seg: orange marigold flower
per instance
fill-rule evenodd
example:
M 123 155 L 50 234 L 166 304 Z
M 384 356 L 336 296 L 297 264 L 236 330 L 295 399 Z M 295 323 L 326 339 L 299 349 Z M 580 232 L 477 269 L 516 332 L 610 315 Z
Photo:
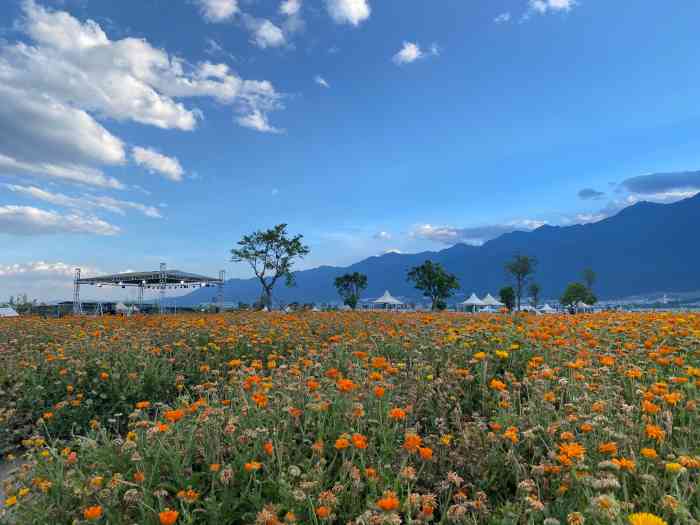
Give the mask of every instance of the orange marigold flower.
M 137 483 L 141 483 L 145 480 L 145 476 L 143 472 L 139 471 L 134 472 L 134 473 L 132 477 L 133 481 Z
M 360 434 L 354 434 L 351 439 L 354 446 L 358 449 L 366 449 L 368 446 L 367 438 L 364 435 Z
M 606 442 L 599 445 L 598 450 L 600 453 L 612 455 L 616 455 L 618 450 L 617 448 L 617 444 L 614 442 Z
M 403 446 L 404 449 L 411 453 L 417 452 L 422 443 L 422 438 L 416 434 L 409 433 L 405 435 L 405 438 Z
M 570 459 L 583 459 L 585 455 L 586 450 L 583 446 L 578 443 L 564 443 L 559 445 L 559 449 L 562 455 L 563 455 Z
M 376 386 L 373 391 L 375 397 L 378 398 L 382 398 L 385 394 L 385 388 L 380 386 Z
M 159 521 L 160 525 L 174 525 L 177 521 L 179 516 L 179 512 L 166 508 L 165 510 L 159 513 Z
M 335 445 L 334 445 L 337 450 L 342 450 L 347 448 L 350 446 L 350 442 L 347 438 L 343 437 L 336 439 Z
M 181 410 L 169 410 L 164 413 L 164 418 L 170 422 L 175 423 L 184 417 L 184 412 Z
M 254 461 L 253 462 L 249 462 L 245 463 L 244 468 L 247 472 L 251 472 L 259 470 L 262 468 L 262 463 Z
M 264 443 L 263 448 L 264 452 L 269 456 L 272 456 L 274 451 L 274 447 L 272 441 L 267 441 L 269 442 Z
M 659 406 L 649 401 L 645 400 L 643 401 L 642 402 L 642 408 L 645 413 L 651 414 L 655 414 L 660 411 L 660 407 Z
M 402 420 L 406 418 L 406 413 L 403 409 L 399 408 L 392 408 L 389 412 L 389 418 L 395 421 L 399 421 Z
M 418 449 L 420 457 L 424 460 L 429 460 L 433 458 L 433 451 L 431 448 L 427 447 L 421 447 Z
M 659 442 L 663 441 L 665 438 L 665 431 L 660 427 L 656 425 L 651 424 L 647 424 L 645 430 L 646 436 Z
M 494 378 L 489 384 L 489 387 L 494 390 L 499 391 L 504 391 L 507 389 L 507 385 L 499 380 Z
M 648 459 L 653 459 L 657 457 L 657 453 L 655 449 L 651 448 L 642 448 L 640 451 L 641 455 Z
M 84 518 L 89 521 L 95 521 L 101 518 L 103 514 L 103 510 L 101 506 L 97 505 L 95 506 L 91 506 L 84 509 L 83 514 Z
M 336 385 L 339 391 L 344 392 L 350 392 L 355 389 L 357 388 L 357 386 L 352 380 L 348 379 L 341 379 L 337 381 Z
M 219 471 L 221 468 L 221 464 L 217 463 L 212 463 L 214 464 L 210 464 L 209 468 L 210 472 L 215 472 L 213 473 L 219 472 Z
M 391 491 L 386 491 L 382 498 L 377 501 L 377 507 L 383 511 L 388 512 L 394 511 L 398 509 L 400 505 L 400 502 L 395 493 Z
M 104 381 L 108 380 L 109 378 L 109 374 L 105 372 L 101 372 L 99 375 L 99 378 Z
M 632 471 L 635 469 L 636 465 L 634 461 L 630 459 L 620 458 L 613 458 L 612 463 L 618 466 L 622 470 Z
M 315 511 L 316 516 L 321 519 L 326 519 L 330 517 L 331 513 L 331 509 L 327 506 L 319 506 Z

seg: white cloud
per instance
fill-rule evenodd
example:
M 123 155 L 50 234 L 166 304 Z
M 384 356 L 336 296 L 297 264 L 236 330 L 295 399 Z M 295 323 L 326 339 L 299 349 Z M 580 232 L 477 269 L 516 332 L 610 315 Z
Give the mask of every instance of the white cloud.
M 356 26 L 369 18 L 371 13 L 371 9 L 368 0 L 326 0 L 326 6 L 329 14 L 334 21 L 339 24 L 348 24 Z
M 228 20 L 234 16 L 239 10 L 237 0 L 197 0 L 198 5 L 199 4 L 202 15 L 207 21 L 216 23 Z
M 416 226 L 409 235 L 413 238 L 423 239 L 443 244 L 452 245 L 459 243 L 463 243 L 473 245 L 481 245 L 487 241 L 495 238 L 507 233 L 518 231 L 530 231 L 542 226 L 547 223 L 545 221 L 525 219 L 524 220 L 512 221 L 507 223 L 472 227 L 460 228 L 448 226 L 435 226 L 428 224 L 424 224 Z
M 262 112 L 255 111 L 246 115 L 240 117 L 236 120 L 241 126 L 261 132 L 272 133 L 281 133 L 283 130 L 271 126 L 266 117 Z
M 494 18 L 494 22 L 498 24 L 506 23 L 510 21 L 511 20 L 511 16 L 510 12 L 505 12 L 500 14 Z
M 171 181 L 180 182 L 183 178 L 184 171 L 177 158 L 167 157 L 152 149 L 137 147 L 132 148 L 132 156 L 134 160 L 138 165 L 146 167 L 149 171 L 158 173 Z
M 23 236 L 45 235 L 66 233 L 73 234 L 115 235 L 120 232 L 120 228 L 96 217 L 83 215 L 78 213 L 63 214 L 53 211 L 26 206 L 6 205 L 0 207 L 0 233 L 5 234 Z
M 530 6 L 531 10 L 543 14 L 549 11 L 570 11 L 576 4 L 576 0 L 530 0 Z
M 374 239 L 378 240 L 387 241 L 392 239 L 392 235 L 388 232 L 384 231 L 380 231 L 374 235 Z
M 268 19 L 259 19 L 249 16 L 245 16 L 245 24 L 252 33 L 252 38 L 251 42 L 261 49 L 279 47 L 286 44 L 286 38 L 284 33 L 281 28 L 277 26 Z
M 58 206 L 69 208 L 78 211 L 88 209 L 101 209 L 122 215 L 128 210 L 134 210 L 152 218 L 161 218 L 162 216 L 157 207 L 142 204 L 135 202 L 116 199 L 108 196 L 90 195 L 87 194 L 79 197 L 73 197 L 60 193 L 55 193 L 33 186 L 25 186 L 9 184 L 4 185 L 9 191 L 39 200 Z
M 403 42 L 403 47 L 394 55 L 392 59 L 395 64 L 400 65 L 412 63 L 418 60 L 431 56 L 436 56 L 440 53 L 437 44 L 433 44 L 428 52 L 424 52 L 421 48 L 418 43 L 407 42 Z
M 322 76 L 318 75 L 314 77 L 314 79 L 315 83 L 322 87 L 326 88 L 330 88 L 329 84 Z
M 95 21 L 79 21 L 67 12 L 48 9 L 31 0 L 23 1 L 24 18 L 16 25 L 28 38 L 13 43 L 0 41 L 0 175 L 53 177 L 73 182 L 109 188 L 124 188 L 124 184 L 100 171 L 103 166 L 121 165 L 127 161 L 124 143 L 97 120 L 130 121 L 166 129 L 193 130 L 202 115 L 198 109 L 187 107 L 179 100 L 208 97 L 231 107 L 239 114 L 261 114 L 266 122 L 268 112 L 282 108 L 281 97 L 269 82 L 245 80 L 237 76 L 224 64 L 203 63 L 194 65 L 153 46 L 144 39 L 130 38 L 112 41 Z
M 279 11 L 283 14 L 289 16 L 293 16 L 298 14 L 301 9 L 302 4 L 302 0 L 284 0 L 280 5 Z
M 31 274 L 50 274 L 69 277 L 73 277 L 77 266 L 68 264 L 61 262 L 53 262 L 38 261 L 26 263 L 18 263 L 7 265 L 0 264 L 0 277 L 10 277 Z M 94 269 L 90 268 L 84 268 L 86 274 L 90 274 L 94 273 Z

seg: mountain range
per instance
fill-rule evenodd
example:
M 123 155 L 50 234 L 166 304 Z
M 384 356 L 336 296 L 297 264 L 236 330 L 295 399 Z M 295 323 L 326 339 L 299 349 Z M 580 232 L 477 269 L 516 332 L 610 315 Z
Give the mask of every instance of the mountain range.
M 507 233 L 480 246 L 457 244 L 441 251 L 412 254 L 389 253 L 368 258 L 347 267 L 326 266 L 295 272 L 296 286 L 289 289 L 281 283 L 274 289 L 274 298 L 287 304 L 293 301 L 303 303 L 336 302 L 339 298 L 333 285 L 334 278 L 348 272 L 358 272 L 368 275 L 368 287 L 363 294 L 363 298 L 376 298 L 386 290 L 405 300 L 420 301 L 420 293 L 405 279 L 409 269 L 429 259 L 442 265 L 457 276 L 462 289 L 452 300 L 458 300 L 474 292 L 481 296 L 489 292 L 496 297 L 500 288 L 511 283 L 503 265 L 516 254 L 534 256 L 538 262 L 534 279 L 541 286 L 543 298 L 555 298 L 560 296 L 569 282 L 580 281 L 584 268 L 593 268 L 597 277 L 593 290 L 601 300 L 654 292 L 680 292 L 700 289 L 700 244 L 694 231 L 700 227 L 700 194 L 693 197 L 670 204 L 640 202 L 624 209 L 615 215 L 595 223 L 566 226 L 545 225 L 531 231 Z M 252 303 L 260 297 L 259 282 L 254 279 L 231 279 L 225 283 L 225 301 Z M 215 291 L 204 288 L 178 299 L 178 305 L 190 305 L 212 301 Z

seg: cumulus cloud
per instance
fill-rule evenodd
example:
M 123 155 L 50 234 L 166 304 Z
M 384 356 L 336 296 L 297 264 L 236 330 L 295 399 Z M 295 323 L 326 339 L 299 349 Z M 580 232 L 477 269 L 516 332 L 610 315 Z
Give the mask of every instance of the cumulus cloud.
M 369 18 L 371 13 L 371 8 L 368 0 L 326 0 L 326 6 L 329 14 L 334 21 L 339 24 L 347 24 L 357 26 L 361 23 Z
M 236 75 L 224 64 L 203 63 L 194 65 L 153 46 L 145 39 L 129 38 L 111 40 L 97 22 L 79 20 L 68 13 L 43 7 L 32 0 L 24 0 L 23 17 L 17 25 L 26 38 L 13 43 L 0 40 L 0 146 L 0 175 L 44 176 L 108 188 L 124 188 L 119 181 L 102 173 L 101 167 L 124 164 L 127 157 L 123 141 L 106 129 L 98 120 L 130 121 L 166 129 L 193 130 L 202 116 L 201 110 L 184 106 L 183 99 L 210 98 L 231 107 L 240 115 L 261 113 L 266 120 L 269 112 L 282 108 L 281 97 L 269 82 L 245 80 Z
M 481 245 L 487 241 L 498 237 L 504 234 L 516 231 L 531 231 L 547 223 L 543 221 L 531 220 L 523 220 L 519 221 L 514 221 L 506 224 L 459 228 L 447 226 L 435 226 L 428 224 L 419 225 L 414 228 L 410 235 L 414 238 L 422 239 L 449 245 L 453 245 L 459 243 L 463 243 L 473 245 Z
M 435 56 L 439 54 L 439 50 L 436 44 L 432 45 L 429 51 L 423 51 L 418 43 L 404 42 L 402 48 L 394 55 L 392 59 L 395 64 L 400 65 L 412 63 L 418 60 L 423 59 L 429 56 Z
M 578 193 L 579 198 L 586 200 L 596 200 L 600 199 L 605 196 L 605 193 L 596 190 L 591 188 L 583 188 Z
M 576 0 L 530 0 L 530 6 L 531 10 L 543 14 L 552 11 L 570 11 L 576 4 Z
M 260 19 L 247 15 L 244 18 L 246 26 L 251 32 L 251 42 L 261 49 L 280 47 L 287 43 L 285 35 L 281 28 L 277 26 L 268 19 Z
M 241 126 L 261 132 L 270 133 L 282 133 L 283 130 L 271 126 L 264 114 L 260 112 L 254 112 L 240 117 L 236 120 Z
M 207 21 L 216 23 L 226 21 L 232 18 L 235 14 L 239 12 L 239 8 L 236 0 L 197 0 L 202 15 Z
M 155 218 L 161 218 L 162 216 L 158 208 L 140 203 L 112 198 L 108 196 L 87 194 L 78 197 L 74 197 L 63 194 L 51 192 L 34 186 L 25 186 L 9 184 L 2 185 L 11 192 L 42 201 L 58 206 L 69 208 L 75 210 L 99 209 L 123 215 L 129 210 L 137 211 L 148 217 Z
M 302 0 L 284 0 L 280 5 L 279 12 L 287 16 L 293 16 L 298 14 L 301 9 L 302 4 Z
M 184 171 L 180 163 L 177 158 L 170 157 L 163 155 L 152 149 L 137 147 L 132 148 L 132 156 L 135 162 L 139 165 L 146 167 L 149 171 L 157 173 L 172 181 L 179 182 L 183 180 Z
M 48 300 L 69 299 L 73 284 L 75 268 L 80 267 L 82 276 L 90 276 L 99 275 L 103 272 L 92 266 L 80 264 L 71 264 L 60 261 L 32 261 L 28 262 L 0 264 L 0 285 L 5 295 L 0 300 L 7 300 L 11 296 L 27 295 L 29 299 Z M 117 298 L 123 300 L 123 294 Z M 101 295 L 108 297 L 106 293 Z
M 84 215 L 77 213 L 62 214 L 51 210 L 44 210 L 28 206 L 5 205 L 0 207 L 0 234 L 6 234 L 20 236 L 27 236 L 61 234 L 93 234 L 109 236 L 118 234 L 121 229 L 97 217 Z
M 326 88 L 330 88 L 329 84 L 324 78 L 319 75 L 316 75 L 314 79 L 315 83 L 322 87 Z
M 511 16 L 510 12 L 505 12 L 500 14 L 494 18 L 494 22 L 498 24 L 501 24 L 509 22 L 511 20 Z
M 388 232 L 384 231 L 379 231 L 381 232 L 378 232 L 373 236 L 375 240 L 387 241 L 392 239 L 392 235 Z

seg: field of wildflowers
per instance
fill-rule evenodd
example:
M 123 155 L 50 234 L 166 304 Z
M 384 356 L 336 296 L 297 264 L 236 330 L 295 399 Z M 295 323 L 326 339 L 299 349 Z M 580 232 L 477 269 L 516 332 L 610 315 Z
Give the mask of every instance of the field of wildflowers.
M 334 524 L 462 523 L 467 524 L 696 524 L 700 522 L 700 314 L 601 314 L 570 316 L 338 313 L 307 313 L 293 315 L 248 313 L 201 317 L 196 316 L 3 320 L 0 326 L 0 447 L 7 457 L 23 458 L 21 467 L 6 483 L 0 522 L 11 524 Z

